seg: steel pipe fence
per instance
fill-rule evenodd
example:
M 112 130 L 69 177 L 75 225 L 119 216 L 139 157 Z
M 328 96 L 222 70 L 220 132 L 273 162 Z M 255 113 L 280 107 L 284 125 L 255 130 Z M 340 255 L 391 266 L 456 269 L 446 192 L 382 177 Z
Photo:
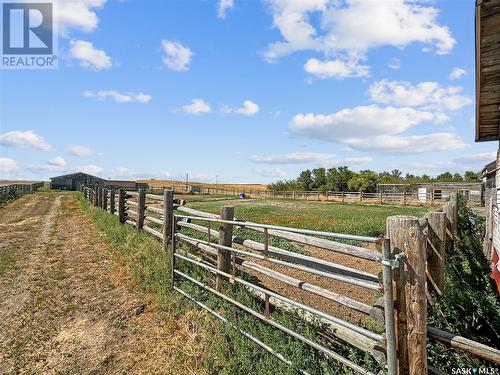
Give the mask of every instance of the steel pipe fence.
M 273 326 L 321 352 L 327 357 L 331 358 L 359 373 L 370 375 L 369 371 L 316 342 L 306 338 L 294 330 L 287 328 L 272 320 L 269 310 L 269 297 L 274 298 L 292 307 L 297 308 L 322 319 L 344 329 L 372 340 L 385 348 L 387 355 L 385 365 L 389 374 L 393 375 L 397 373 L 396 360 L 396 345 L 393 297 L 393 269 L 396 265 L 396 261 L 390 252 L 387 240 L 382 238 L 309 230 L 234 220 L 225 220 L 215 215 L 189 209 L 189 215 L 174 213 L 174 222 L 185 223 L 192 221 L 200 221 L 208 224 L 203 231 L 209 235 L 209 241 L 197 239 L 178 232 L 178 224 L 174 225 L 172 233 L 174 244 L 179 241 L 192 245 L 210 254 L 215 254 L 219 251 L 226 251 L 230 253 L 232 267 L 226 272 L 203 261 L 195 259 L 187 254 L 182 254 L 174 250 L 173 255 L 173 275 L 175 290 L 181 290 L 175 283 L 178 278 L 186 280 L 221 298 L 235 306 Z M 376 291 L 382 292 L 384 297 L 384 307 L 387 312 L 384 326 L 385 332 L 381 335 L 321 311 L 265 288 L 242 279 L 236 275 L 236 255 L 241 259 L 250 258 L 267 261 L 274 264 L 311 273 L 317 276 L 327 278 Z M 362 241 L 370 243 L 382 243 L 385 250 L 382 255 L 378 255 L 372 259 L 380 263 L 382 271 L 382 283 L 368 281 L 353 277 L 346 277 L 330 272 L 321 271 L 293 263 L 293 254 L 287 262 L 269 255 L 269 239 L 272 235 L 272 230 L 324 238 Z M 264 314 L 257 312 L 226 295 L 221 291 L 208 286 L 205 282 L 188 275 L 179 269 L 178 261 L 182 261 L 228 279 L 231 282 L 240 284 L 249 289 L 264 294 Z M 211 242 L 210 234 L 211 230 L 210 224 L 214 224 L 253 229 L 258 229 L 262 230 L 263 249 L 257 253 Z M 184 295 L 196 303 L 202 303 L 193 296 L 183 291 Z M 297 253 L 297 261 L 301 257 Z M 392 318 L 388 316 L 392 310 Z

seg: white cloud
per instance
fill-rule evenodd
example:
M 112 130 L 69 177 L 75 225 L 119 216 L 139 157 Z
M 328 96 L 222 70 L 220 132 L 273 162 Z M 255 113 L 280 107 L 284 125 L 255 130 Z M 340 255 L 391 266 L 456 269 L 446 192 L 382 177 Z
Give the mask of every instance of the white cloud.
M 178 42 L 167 40 L 162 40 L 162 45 L 163 51 L 165 55 L 163 59 L 164 64 L 169 68 L 176 71 L 185 71 L 189 70 L 189 65 L 193 56 L 193 52 L 189 48 L 184 46 Z
M 435 161 L 423 163 L 419 162 L 410 164 L 410 167 L 414 168 L 420 171 L 433 171 L 438 173 L 446 171 L 465 171 L 470 170 L 475 171 L 479 171 L 488 163 L 496 159 L 496 150 L 491 152 L 484 152 L 464 155 L 449 161 Z
M 94 175 L 99 175 L 105 172 L 104 168 L 94 165 L 88 165 L 81 168 L 82 172 Z
M 479 153 L 464 155 L 460 157 L 455 159 L 455 162 L 460 163 L 485 163 L 485 164 L 492 161 L 496 159 L 497 152 L 495 151 L 490 151 L 492 152 L 487 152 Z
M 0 134 L 0 145 L 9 147 L 24 148 L 33 148 L 45 151 L 53 150 L 51 146 L 45 142 L 44 138 L 31 130 L 27 131 L 12 131 Z
M 326 57 L 338 59 L 347 62 L 353 59 L 357 60 L 365 58 L 369 49 L 385 46 L 401 48 L 413 43 L 421 43 L 435 48 L 437 54 L 445 54 L 451 51 L 456 42 L 448 28 L 438 23 L 438 10 L 422 0 L 408 2 L 403 0 L 383 1 L 348 0 L 343 1 L 317 0 L 302 1 L 270 0 L 270 7 L 273 17 L 273 26 L 280 31 L 283 40 L 270 44 L 264 52 L 264 58 L 269 61 L 274 61 L 288 54 L 298 51 L 310 50 L 322 53 Z M 310 21 L 318 18 L 318 27 Z
M 391 69 L 396 70 L 400 69 L 401 65 L 401 63 L 400 59 L 396 58 L 392 58 L 387 64 L 387 66 Z
M 361 77 L 368 76 L 369 74 L 370 67 L 366 65 L 360 65 L 356 59 L 348 61 L 343 61 L 342 59 L 338 59 L 325 61 L 320 61 L 314 58 L 310 58 L 304 66 L 304 70 L 309 73 L 316 76 L 321 79 L 331 78 L 334 77 L 339 79 L 351 77 Z
M 467 71 L 461 68 L 454 68 L 451 72 L 449 76 L 449 79 L 452 80 L 457 80 L 461 78 L 463 76 L 467 75 Z
M 252 116 L 259 112 L 260 110 L 259 106 L 255 103 L 249 100 L 245 100 L 243 104 L 243 107 L 239 108 L 233 108 L 235 109 L 226 106 L 222 108 L 222 112 L 227 113 L 234 113 L 241 114 L 247 116 Z
M 211 109 L 208 103 L 207 103 L 202 99 L 192 99 L 191 104 L 187 104 L 182 107 L 182 110 L 186 113 L 190 114 L 197 115 L 201 113 L 206 113 L 211 112 Z
M 383 135 L 371 137 L 369 141 L 365 138 L 352 138 L 347 140 L 346 143 L 353 148 L 365 151 L 388 153 L 407 154 L 429 152 L 453 150 L 466 148 L 468 145 L 455 134 L 446 132 L 421 135 L 402 135 L 398 136 L 390 135 Z
M 368 93 L 372 101 L 380 103 L 403 106 L 418 107 L 425 109 L 454 111 L 473 103 L 469 96 L 461 95 L 463 88 L 454 86 L 442 87 L 438 82 L 422 82 L 415 85 L 405 81 L 394 81 L 382 80 L 372 84 L 368 89 Z
M 64 166 L 54 165 L 49 162 L 42 164 L 32 164 L 28 166 L 27 170 L 33 173 L 39 174 L 43 174 L 47 172 L 56 173 L 63 173 L 65 170 Z
M 79 156 L 89 156 L 93 154 L 92 150 L 90 148 L 80 145 L 72 145 L 68 150 L 72 155 Z
M 419 171 L 424 171 L 424 173 L 428 173 L 428 171 L 439 172 L 444 171 L 455 170 L 457 169 L 457 165 L 455 162 L 451 161 L 435 161 L 437 162 L 419 163 L 421 162 L 411 163 L 409 166 L 413 169 L 415 169 Z
M 289 164 L 312 163 L 320 163 L 324 162 L 328 160 L 332 160 L 336 155 L 332 153 L 308 152 L 295 152 L 293 153 L 282 154 L 268 155 L 253 155 L 249 157 L 249 160 L 259 163 L 276 164 Z
M 425 135 L 402 135 L 400 134 L 413 127 L 427 122 L 440 123 L 448 118 L 441 113 L 422 111 L 406 107 L 401 108 L 372 106 L 360 106 L 349 109 L 344 109 L 328 115 L 316 114 L 296 114 L 289 123 L 289 128 L 292 133 L 301 136 L 346 144 L 352 148 L 365 151 L 413 153 L 417 152 L 450 150 L 466 147 L 465 143 L 453 133 L 437 133 Z
M 111 59 L 104 50 L 100 50 L 94 47 L 92 43 L 87 41 L 79 40 L 72 40 L 70 43 L 70 50 L 69 50 L 71 58 L 79 60 L 81 66 L 85 68 L 96 70 L 108 69 L 112 67 L 112 63 Z
M 71 29 L 74 29 L 88 33 L 93 32 L 97 29 L 99 19 L 93 10 L 101 8 L 105 4 L 106 0 L 56 0 L 57 9 L 58 25 L 60 33 L 65 36 L 68 34 Z
M 267 177 L 285 177 L 289 174 L 287 172 L 279 168 L 262 168 L 264 169 L 259 169 L 256 171 L 260 176 Z
M 0 172 L 4 173 L 9 174 L 16 172 L 18 169 L 18 167 L 16 163 L 13 159 L 7 158 L 0 158 Z
M 341 110 L 337 112 L 327 115 L 309 113 L 307 114 L 298 114 L 293 117 L 289 125 L 290 130 L 295 134 L 332 141 L 346 140 L 355 137 L 369 137 L 381 134 L 401 133 L 413 126 L 426 121 L 439 121 L 438 117 L 434 112 L 420 111 L 410 108 L 381 107 L 374 105 L 368 106 L 360 106 Z
M 272 164 L 313 164 L 324 167 L 330 167 L 342 165 L 364 164 L 372 161 L 374 159 L 368 156 L 364 157 L 359 157 L 337 158 L 335 154 L 331 153 L 309 152 L 292 152 L 294 153 L 267 155 L 253 155 L 248 158 L 255 163 Z
M 222 19 L 224 19 L 226 16 L 226 12 L 234 7 L 234 0 L 219 0 L 218 2 L 217 13 L 218 17 Z
M 131 92 L 121 93 L 114 90 L 103 90 L 95 92 L 88 90 L 82 94 L 86 97 L 90 98 L 94 98 L 100 101 L 104 101 L 108 98 L 112 98 L 117 103 L 139 103 L 144 104 L 149 102 L 152 98 L 150 95 L 139 93 L 136 94 Z
M 60 156 L 58 156 L 48 161 L 47 164 L 48 164 L 52 166 L 62 167 L 66 165 L 66 163 L 65 159 Z

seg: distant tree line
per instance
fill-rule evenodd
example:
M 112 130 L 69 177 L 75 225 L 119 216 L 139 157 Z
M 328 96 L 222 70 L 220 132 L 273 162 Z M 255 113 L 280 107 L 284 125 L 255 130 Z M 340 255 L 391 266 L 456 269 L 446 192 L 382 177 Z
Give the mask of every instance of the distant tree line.
M 296 179 L 288 180 L 280 180 L 268 185 L 268 189 L 280 191 L 350 191 L 367 192 L 376 192 L 377 184 L 412 184 L 434 182 L 475 182 L 479 181 L 479 174 L 472 171 L 466 171 L 463 176 L 458 173 L 445 172 L 433 178 L 425 174 L 420 176 L 407 173 L 404 177 L 401 171 L 395 169 L 390 172 L 383 172 L 379 173 L 369 170 L 364 170 L 357 172 L 352 171 L 346 166 L 335 168 L 316 168 L 310 171 L 309 169 L 302 171 Z

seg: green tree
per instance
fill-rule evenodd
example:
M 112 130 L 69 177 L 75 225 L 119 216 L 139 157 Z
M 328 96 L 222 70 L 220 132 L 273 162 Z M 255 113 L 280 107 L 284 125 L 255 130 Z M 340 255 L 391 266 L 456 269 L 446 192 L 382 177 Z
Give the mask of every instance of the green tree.
M 480 179 L 478 177 L 478 173 L 471 171 L 466 171 L 464 174 L 464 180 L 467 182 L 476 182 Z
M 321 191 L 326 190 L 327 181 L 325 168 L 314 168 L 312 172 L 312 180 L 313 178 L 312 188 Z
M 337 191 L 348 191 L 348 181 L 353 177 L 354 173 L 346 166 L 335 168 L 328 168 L 326 177 L 327 181 L 327 186 L 328 190 Z
M 301 190 L 307 191 L 312 189 L 313 182 L 312 175 L 311 171 L 308 169 L 306 170 L 301 172 L 298 178 L 297 179 L 298 186 L 299 186 Z
M 439 182 L 451 182 L 453 179 L 453 175 L 449 172 L 445 172 L 443 173 L 438 175 L 435 180 Z
M 358 173 L 351 178 L 348 183 L 348 186 L 350 190 L 358 191 L 363 192 L 375 192 L 377 184 L 377 174 L 370 170 L 363 170 Z

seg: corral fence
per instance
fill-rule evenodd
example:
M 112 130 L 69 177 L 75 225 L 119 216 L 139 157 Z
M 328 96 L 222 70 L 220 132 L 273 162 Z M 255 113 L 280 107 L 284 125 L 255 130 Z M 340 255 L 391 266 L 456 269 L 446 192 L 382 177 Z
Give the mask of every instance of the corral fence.
M 43 186 L 43 182 L 32 182 L 30 183 L 3 184 L 0 184 L 0 203 L 10 200 L 15 199 L 26 194 L 33 192 L 37 190 Z
M 424 205 L 439 206 L 444 204 L 449 199 L 450 195 L 446 193 L 436 192 L 432 190 L 424 192 L 376 192 L 322 191 L 290 191 L 268 190 L 256 190 L 248 189 L 243 186 L 238 190 L 233 189 L 198 187 L 195 191 L 189 186 L 173 186 L 174 193 L 183 193 L 219 195 L 235 196 L 236 197 L 243 193 L 250 198 L 275 198 L 324 201 L 341 202 L 351 202 L 349 203 L 361 202 L 371 204 L 410 205 L 415 206 Z M 481 197 L 472 196 L 467 198 L 471 204 L 481 205 Z M 162 194 L 163 188 L 158 188 L 150 187 L 147 192 L 153 193 Z
M 443 283 L 445 246 L 453 246 L 457 224 L 457 206 L 454 199 L 420 219 L 408 216 L 392 216 L 387 219 L 387 235 L 379 237 L 371 237 L 278 226 L 240 220 L 234 217 L 234 207 L 222 207 L 219 215 L 184 207 L 185 201 L 175 198 L 173 189 L 165 189 L 162 195 L 148 193 L 144 190 L 134 191 L 98 189 L 83 187 L 83 194 L 92 204 L 118 216 L 119 221 L 145 231 L 161 240 L 169 259 L 168 277 L 171 288 L 231 326 L 265 350 L 302 373 L 307 373 L 260 339 L 238 327 L 228 318 L 208 306 L 184 289 L 182 282 L 188 282 L 315 349 L 324 355 L 361 374 L 373 373 L 330 348 L 324 340 L 314 340 L 272 318 L 274 309 L 303 311 L 303 318 L 321 322 L 335 339 L 369 353 L 389 375 L 445 373 L 427 363 L 427 342 L 428 338 L 500 365 L 500 351 L 431 326 L 427 325 L 427 309 L 442 293 Z M 369 317 L 379 325 L 380 329 L 370 329 L 310 306 L 307 301 L 291 298 L 240 276 L 250 271 L 264 275 L 280 282 L 334 302 Z M 373 274 L 312 256 L 283 249 L 270 243 L 271 237 L 297 244 L 308 246 L 379 265 L 381 273 Z M 285 270 L 298 270 L 315 276 L 314 280 L 332 280 L 382 296 L 375 306 L 371 306 L 330 289 L 287 275 Z M 230 296 L 227 292 L 231 284 L 239 284 L 261 300 L 261 310 L 253 309 Z M 233 232 L 241 227 L 261 235 L 260 242 Z M 203 240 L 181 233 L 183 227 L 205 236 Z M 185 270 L 186 265 L 204 270 L 197 276 Z

